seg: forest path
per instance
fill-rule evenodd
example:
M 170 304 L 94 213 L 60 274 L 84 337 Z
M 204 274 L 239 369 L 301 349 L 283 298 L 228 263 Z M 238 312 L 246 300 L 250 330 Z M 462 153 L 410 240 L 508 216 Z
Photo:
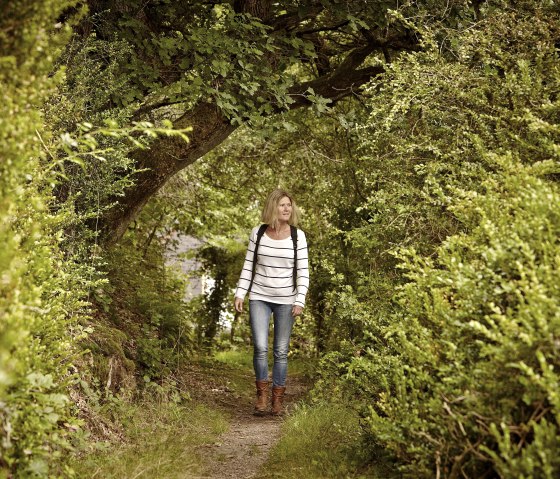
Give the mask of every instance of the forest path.
M 230 430 L 222 436 L 218 442 L 208 448 L 209 449 L 203 456 L 205 460 L 206 468 L 205 474 L 197 477 L 202 478 L 209 478 L 213 479 L 226 478 L 248 479 L 256 476 L 257 472 L 266 460 L 270 449 L 277 439 L 280 429 L 280 421 L 270 418 L 258 418 L 240 417 L 232 421 Z
M 193 366 L 188 368 L 188 382 L 195 398 L 211 406 L 224 410 L 231 419 L 228 431 L 221 435 L 215 443 L 201 446 L 198 451 L 204 463 L 203 473 L 188 479 L 220 479 L 225 478 L 248 479 L 255 477 L 261 467 L 267 460 L 270 450 L 280 438 L 283 418 L 269 415 L 261 417 L 252 415 L 254 398 L 254 375 L 246 370 L 233 369 L 224 365 L 223 369 L 214 365 L 213 373 L 208 374 L 208 365 L 203 369 Z M 308 390 L 308 385 L 302 376 L 292 375 L 288 378 L 284 404 L 287 414 Z

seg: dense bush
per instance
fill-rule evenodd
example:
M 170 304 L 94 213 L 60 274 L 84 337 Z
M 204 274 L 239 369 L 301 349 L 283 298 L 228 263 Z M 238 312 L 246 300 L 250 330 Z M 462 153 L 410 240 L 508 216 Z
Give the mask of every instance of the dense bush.
M 445 477 L 459 477 L 462 471 L 469 477 L 481 477 L 491 468 L 502 477 L 555 477 L 560 469 L 556 451 L 560 432 L 557 371 L 560 357 L 557 345 L 560 328 L 559 304 L 560 212 L 558 208 L 560 193 L 557 187 L 537 177 L 534 170 L 503 156 L 495 165 L 501 174 L 484 182 L 487 191 L 483 196 L 466 191 L 452 209 L 469 227 L 468 233 L 451 236 L 439 248 L 433 258 L 422 257 L 413 251 L 403 252 L 403 267 L 410 282 L 401 289 L 398 297 L 402 313 L 393 317 L 395 323 L 385 329 L 384 334 L 395 350 L 392 370 L 384 374 L 387 386 L 372 405 L 369 421 L 372 436 L 395 452 L 407 465 L 403 470 L 430 477 L 435 468 Z M 374 352 L 371 361 L 386 361 L 381 352 Z
M 94 326 L 94 330 L 89 339 L 91 349 L 96 352 L 93 359 L 99 366 L 98 377 L 104 381 L 110 380 L 108 362 L 113 358 L 122 369 L 122 375 L 116 375 L 111 387 L 116 390 L 130 386 L 135 382 L 134 374 L 159 379 L 177 369 L 179 363 L 192 349 L 192 322 L 185 302 L 186 280 L 166 262 L 166 242 L 159 238 L 152 241 L 143 235 L 143 228 L 139 230 L 128 234 L 120 246 L 113 249 L 107 256 L 107 285 L 97 291 L 96 300 L 99 310 Z M 105 338 L 106 334 L 113 335 L 116 341 L 108 343 Z M 122 332 L 122 338 L 117 339 L 118 332 Z
M 59 77 L 50 75 L 56 50 L 66 39 L 66 28 L 53 29 L 60 11 L 74 2 L 53 0 L 43 2 L 17 1 L 4 4 L 0 24 L 0 82 L 3 87 L 3 99 L 0 110 L 0 240 L 0 362 L 0 477 L 13 475 L 23 477 L 55 475 L 62 452 L 70 447 L 69 436 L 77 425 L 71 414 L 67 388 L 75 372 L 73 365 L 76 353 L 74 342 L 82 333 L 76 319 L 83 313 L 89 267 L 75 265 L 65 260 L 58 247 L 61 225 L 67 218 L 64 211 L 54 216 L 48 209 L 51 199 L 48 191 L 55 178 L 51 173 L 57 162 L 43 147 L 49 140 L 49 131 L 44 126 L 39 108 L 51 92 Z
M 534 2 L 525 2 L 514 10 L 487 9 L 482 23 L 464 33 L 448 31 L 444 37 L 429 30 L 422 31 L 426 44 L 435 46 L 422 53 L 406 55 L 390 67 L 388 72 L 371 90 L 371 116 L 363 128 L 362 165 L 377 168 L 368 198 L 356 207 L 370 214 L 369 224 L 348 230 L 346 238 L 359 249 L 370 248 L 375 259 L 381 250 L 391 252 L 400 269 L 390 272 L 391 262 L 376 263 L 378 278 L 365 279 L 358 288 L 341 287 L 331 293 L 328 304 L 334 321 L 360 323 L 363 334 L 325 358 L 325 382 L 332 382 L 333 369 L 343 378 L 337 385 L 369 405 L 369 412 L 364 412 L 372 443 L 393 451 L 407 477 L 482 477 L 489 474 L 504 477 L 556 477 L 560 466 L 554 452 L 558 447 L 558 379 L 559 289 L 558 264 L 559 258 L 558 135 L 560 77 L 555 43 L 558 33 L 558 13 Z M 381 299 L 379 285 L 392 285 L 396 293 Z M 388 166 L 397 162 L 401 165 L 398 176 Z
M 71 438 L 79 427 L 78 414 L 69 394 L 76 382 L 78 367 L 82 378 L 90 377 L 78 343 L 90 332 L 91 301 L 104 282 L 104 261 L 96 244 L 95 228 L 88 228 L 100 214 L 100 200 L 120 193 L 127 183 L 112 182 L 114 169 L 126 167 L 126 154 L 132 146 L 145 145 L 145 137 L 164 131 L 143 123 L 124 130 L 114 122 L 103 123 L 100 117 L 97 126 L 76 123 L 87 119 L 65 109 L 71 104 L 68 83 L 64 84 L 64 68 L 56 62 L 71 34 L 75 2 L 53 0 L 40 3 L 22 0 L 4 5 L 0 25 L 0 79 L 4 89 L 0 125 L 0 240 L 2 246 L 0 264 L 0 476 L 28 477 L 34 475 L 42 477 L 72 474 L 64 467 L 63 453 L 72 447 Z M 112 168 L 101 169 L 110 153 L 118 159 Z M 73 99 L 79 96 L 74 88 Z

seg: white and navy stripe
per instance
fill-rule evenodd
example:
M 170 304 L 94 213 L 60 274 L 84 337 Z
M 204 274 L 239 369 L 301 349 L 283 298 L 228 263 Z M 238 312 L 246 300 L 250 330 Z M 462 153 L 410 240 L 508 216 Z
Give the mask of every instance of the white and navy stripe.
M 304 232 L 298 229 L 297 234 L 298 257 L 297 266 L 297 286 L 295 291 L 293 281 L 294 249 L 291 236 L 282 240 L 275 240 L 268 237 L 266 233 L 262 236 L 257 253 L 257 262 L 255 275 L 249 296 L 251 300 L 259 300 L 282 304 L 291 304 L 298 305 L 303 307 L 309 284 L 308 253 L 306 238 Z M 245 260 L 236 291 L 235 296 L 244 299 L 247 293 L 251 280 L 253 257 L 257 234 L 259 227 L 255 227 L 251 232 L 249 244 Z

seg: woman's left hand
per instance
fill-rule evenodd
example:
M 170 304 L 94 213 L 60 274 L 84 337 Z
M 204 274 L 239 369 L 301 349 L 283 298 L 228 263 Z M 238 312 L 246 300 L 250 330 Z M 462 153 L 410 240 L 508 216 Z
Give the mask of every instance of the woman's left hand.
M 299 316 L 302 313 L 303 309 L 304 308 L 298 305 L 294 305 L 292 309 L 292 316 L 297 317 L 295 316 Z

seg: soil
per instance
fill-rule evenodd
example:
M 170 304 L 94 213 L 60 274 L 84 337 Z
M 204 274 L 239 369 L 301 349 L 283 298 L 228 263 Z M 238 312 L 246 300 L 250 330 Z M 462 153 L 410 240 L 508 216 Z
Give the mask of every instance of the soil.
M 282 422 L 306 392 L 308 387 L 304 379 L 296 376 L 288 378 L 284 402 L 286 413 L 282 418 L 269 415 L 260 417 L 253 415 L 253 407 L 254 397 L 246 392 L 239 393 L 226 378 L 220 375 L 209 380 L 206 366 L 202 372 L 195 367 L 190 369 L 188 381 L 193 389 L 193 394 L 196 399 L 223 410 L 231 417 L 230 426 L 227 432 L 221 435 L 215 443 L 200 448 L 198 452 L 202 456 L 205 466 L 202 474 L 191 479 L 222 479 L 226 478 L 247 479 L 255 477 L 266 460 L 271 449 L 280 438 Z M 246 380 L 248 384 L 254 384 L 254 377 L 250 374 L 245 374 L 242 380 Z
M 218 442 L 208 447 L 203 456 L 207 465 L 206 471 L 196 479 L 203 478 L 207 479 L 230 478 L 248 479 L 255 477 L 259 469 L 266 460 L 270 449 L 278 438 L 280 429 L 281 421 L 270 417 L 259 418 L 252 416 L 241 416 L 232 421 L 229 431 L 222 436 Z

